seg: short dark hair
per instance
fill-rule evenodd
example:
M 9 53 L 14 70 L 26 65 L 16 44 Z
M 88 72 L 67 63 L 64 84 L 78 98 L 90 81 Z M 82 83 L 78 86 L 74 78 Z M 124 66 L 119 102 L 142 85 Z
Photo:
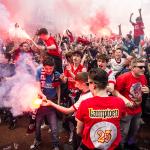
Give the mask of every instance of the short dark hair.
M 88 82 L 88 72 L 81 72 L 77 73 L 77 75 L 75 76 L 75 80 L 78 81 L 82 81 L 86 83 Z
M 123 54 L 123 47 L 121 46 L 117 46 L 119 47 L 116 47 L 115 51 L 120 50 Z
M 23 47 L 24 44 L 28 44 L 29 46 L 29 43 L 25 41 L 26 42 L 23 42 L 18 46 Z
M 145 63 L 145 59 L 144 61 L 143 57 L 139 57 L 141 58 L 134 58 L 131 62 L 131 67 L 134 68 L 137 64 L 138 63 Z
M 46 36 L 48 34 L 48 30 L 46 28 L 42 28 L 38 30 L 37 35 L 45 34 Z
M 55 63 L 53 58 L 49 56 L 50 57 L 46 57 L 43 61 L 43 66 L 49 65 L 47 66 L 55 66 Z
M 127 37 L 131 40 L 132 39 L 132 35 L 131 34 L 127 34 Z
M 107 55 L 105 54 L 98 54 L 96 57 L 97 61 L 98 60 L 106 61 L 108 64 L 109 60 L 109 59 Z
M 70 51 L 66 53 L 65 56 L 67 60 L 68 61 L 72 56 L 72 52 Z
M 108 83 L 108 77 L 107 72 L 99 68 L 93 68 L 89 71 L 89 75 L 88 75 L 91 80 L 96 84 L 99 89 L 105 89 Z
M 77 54 L 78 55 L 82 58 L 83 57 L 83 53 L 81 51 L 77 50 L 73 52 L 72 55 L 73 56 Z

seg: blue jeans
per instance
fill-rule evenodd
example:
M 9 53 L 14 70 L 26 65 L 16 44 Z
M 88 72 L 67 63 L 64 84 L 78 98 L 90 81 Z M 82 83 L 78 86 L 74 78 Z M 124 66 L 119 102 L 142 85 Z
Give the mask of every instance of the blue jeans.
M 136 142 L 136 137 L 140 126 L 141 114 L 142 113 L 139 113 L 135 115 L 129 115 L 121 119 L 121 129 L 122 139 L 121 144 L 123 147 L 125 143 L 128 143 L 129 145 L 137 143 Z
M 36 119 L 36 126 L 35 137 L 37 141 L 41 141 L 41 126 L 43 122 L 45 117 L 46 117 L 47 120 L 50 128 L 51 130 L 51 138 L 52 146 L 54 147 L 58 147 L 59 145 L 58 135 L 57 120 L 56 110 L 54 108 L 42 106 L 43 107 L 41 107 L 37 110 Z
M 137 46 L 138 48 L 140 41 L 140 36 L 136 36 L 138 37 L 134 37 L 134 42 L 135 46 Z

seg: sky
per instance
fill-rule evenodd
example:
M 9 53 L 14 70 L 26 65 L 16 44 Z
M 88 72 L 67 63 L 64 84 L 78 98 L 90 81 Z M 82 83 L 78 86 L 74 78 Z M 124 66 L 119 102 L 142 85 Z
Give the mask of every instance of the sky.
M 118 33 L 118 25 L 121 24 L 122 28 L 123 35 L 127 34 L 130 30 L 134 30 L 132 26 L 129 22 L 130 13 L 134 12 L 133 18 L 133 22 L 138 15 L 138 9 L 141 8 L 142 10 L 143 19 L 145 26 L 145 31 L 146 35 L 150 36 L 150 15 L 149 11 L 150 5 L 150 0 L 25 0 L 0 0 L 0 20 L 2 20 L 0 23 L 0 30 L 8 30 L 10 24 L 15 24 L 13 23 L 18 22 L 20 26 L 29 32 L 35 32 L 37 28 L 44 27 L 48 28 L 52 32 L 62 32 L 67 28 L 75 33 L 80 34 L 78 33 L 85 34 L 92 33 L 96 34 L 100 29 L 105 28 L 109 28 L 113 33 Z
M 142 9 L 142 13 L 143 19 L 145 26 L 145 33 L 147 33 L 147 35 L 150 35 L 149 31 L 150 33 L 150 15 L 149 11 L 150 5 L 150 0 L 99 0 L 94 0 L 94 6 L 95 8 L 99 8 L 103 7 L 106 11 L 110 19 L 110 25 L 112 29 L 116 32 L 117 32 L 117 30 L 116 28 L 118 24 L 121 24 L 122 26 L 122 30 L 124 34 L 130 30 L 133 30 L 132 26 L 129 22 L 129 18 L 131 13 L 133 12 L 134 13 L 133 17 L 133 21 L 135 21 L 135 19 L 139 14 L 138 9 L 140 8 Z

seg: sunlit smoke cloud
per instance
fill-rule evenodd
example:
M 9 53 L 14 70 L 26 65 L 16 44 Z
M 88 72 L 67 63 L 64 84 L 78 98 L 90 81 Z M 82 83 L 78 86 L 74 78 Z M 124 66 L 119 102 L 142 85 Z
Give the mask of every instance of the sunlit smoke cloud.
M 4 31 L 8 30 L 8 25 L 11 24 L 10 20 L 9 16 L 10 17 L 9 13 L 4 5 L 0 3 L 0 37 L 1 37 L 5 36 L 3 35 L 7 33 Z
M 89 24 L 89 28 L 91 32 L 96 33 L 94 34 L 98 33 L 98 31 L 104 28 L 108 27 L 110 22 L 108 17 L 105 13 L 104 11 L 98 11 L 95 16 L 94 15 L 91 19 L 90 17 L 87 23 Z
M 4 81 L 1 82 L 0 91 L 0 106 L 2 107 L 6 107 L 11 108 L 11 111 L 14 116 L 20 115 L 24 113 L 22 112 L 25 112 L 33 110 L 32 104 L 32 100 L 38 97 L 38 88 L 36 87 L 35 72 L 36 68 L 34 66 L 31 61 L 27 60 L 27 59 L 31 59 L 26 55 L 21 55 L 20 59 L 16 66 L 16 68 L 15 75 L 11 77 L 7 77 Z M 0 68 L 2 72 L 2 70 L 4 69 Z M 29 64 L 30 61 L 30 65 Z
M 65 1 L 59 0 L 51 0 L 53 1 L 45 0 L 44 2 L 41 0 L 36 1 L 36 3 L 32 0 L 29 1 L 17 0 L 17 5 L 12 5 L 12 2 L 8 0 L 2 0 L 2 1 L 5 5 L 7 10 L 9 11 L 10 9 L 10 14 L 13 21 L 14 22 L 18 22 L 24 29 L 24 27 L 28 30 L 32 31 L 32 33 L 35 32 L 36 28 L 45 27 L 46 27 L 52 32 L 61 32 L 68 28 L 72 31 L 77 33 L 81 33 L 89 30 L 89 28 L 87 24 L 87 20 L 91 17 L 92 12 L 92 8 L 90 7 L 93 3 L 89 0 L 83 1 L 75 0 L 77 1 L 67 0 L 63 0 Z
M 27 33 L 27 32 L 20 27 L 19 28 L 19 24 L 16 28 L 16 24 L 15 26 L 13 25 L 12 26 L 11 25 L 9 29 L 8 33 L 9 31 L 9 36 L 13 39 L 17 38 L 18 39 L 22 39 L 26 40 L 27 39 L 31 39 L 31 38 Z
M 4 5 L 0 3 L 0 15 L 1 13 L 0 18 L 0 22 L 1 20 L 0 27 L 2 29 L 7 29 L 6 23 L 8 26 L 10 23 L 10 18 L 8 17 L 10 17 L 9 13 Z

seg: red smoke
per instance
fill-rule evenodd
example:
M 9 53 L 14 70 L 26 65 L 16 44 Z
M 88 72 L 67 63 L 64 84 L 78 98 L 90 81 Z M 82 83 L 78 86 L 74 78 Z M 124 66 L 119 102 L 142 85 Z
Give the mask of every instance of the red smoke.
M 30 17 L 31 19 L 30 13 L 31 9 L 30 4 L 31 3 L 23 2 L 23 0 L 17 0 L 13 1 L 9 0 L 0 0 L 1 2 L 1 4 L 3 4 L 9 13 L 10 17 L 8 18 L 10 22 L 15 23 L 17 22 L 22 28 L 26 27 L 27 24 L 30 23 Z M 34 10 L 34 7 L 33 8 Z
M 107 16 L 104 11 L 98 11 L 95 16 L 91 18 L 88 20 L 89 28 L 91 32 L 96 33 L 100 30 L 104 28 L 107 28 L 110 22 L 108 17 Z
M 98 11 L 94 10 L 94 16 L 89 18 L 89 16 L 91 16 L 91 12 L 89 6 L 93 3 L 89 0 L 86 0 L 86 3 L 85 3 L 81 1 L 80 4 L 80 9 L 78 3 L 79 0 L 75 1 L 67 0 L 62 1 L 60 0 L 44 0 L 47 2 L 43 4 L 42 0 L 37 0 L 37 2 L 33 4 L 33 0 L 29 1 L 17 0 L 13 1 L 9 0 L 0 0 L 1 3 L 4 4 L 10 15 L 11 16 L 7 19 L 11 22 L 14 23 L 19 23 L 20 27 L 27 30 L 29 34 L 30 29 L 32 27 L 34 31 L 36 27 L 37 28 L 43 26 L 51 28 L 55 30 L 55 32 L 61 32 L 64 30 L 69 28 L 72 31 L 78 33 L 86 33 L 91 32 L 95 34 L 97 33 L 102 35 L 103 34 L 108 34 L 107 28 L 108 31 L 108 28 L 109 22 L 110 24 L 109 18 L 103 10 Z M 57 13 L 54 13 L 54 10 L 57 10 Z M 36 17 L 37 13 L 40 17 Z M 47 10 L 45 11 L 40 11 L 42 10 Z M 51 7 L 48 6 L 50 5 Z M 38 8 L 40 9 L 35 9 Z
M 16 17 L 18 14 L 19 16 L 19 12 L 18 12 L 20 7 L 19 7 L 20 5 L 19 0 L 15 0 L 15 4 L 14 1 L 6 0 L 0 0 L 0 4 L 4 5 L 4 6 L 6 9 L 6 11 L 2 11 L 1 13 L 3 14 L 0 14 L 5 16 L 5 20 L 6 20 L 8 21 L 3 23 L 5 28 L 0 28 L 0 32 L 1 30 L 3 34 L 1 35 L 6 36 L 11 23 L 15 23 Z M 6 16 L 7 12 L 8 14 L 10 15 Z
M 72 4 L 74 3 L 72 3 L 67 0 L 59 1 L 61 0 L 55 0 L 54 3 L 55 1 L 54 6 L 57 11 L 58 8 L 62 11 L 58 13 L 69 13 L 70 15 L 75 14 L 79 11 L 78 10 L 77 8 L 79 8 L 75 5 Z
M 10 17 L 13 21 L 13 18 L 17 15 L 18 9 L 19 7 L 20 9 L 19 5 L 20 6 L 19 0 L 12 1 L 8 0 L 1 0 L 1 3 L 5 6 L 8 11 L 10 15 Z

